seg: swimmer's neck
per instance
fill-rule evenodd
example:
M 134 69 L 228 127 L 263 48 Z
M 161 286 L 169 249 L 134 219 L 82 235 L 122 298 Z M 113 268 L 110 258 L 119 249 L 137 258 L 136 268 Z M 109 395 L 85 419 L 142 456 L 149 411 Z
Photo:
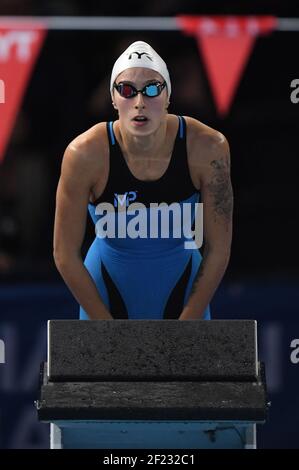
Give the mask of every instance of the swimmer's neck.
M 157 130 L 149 135 L 145 136 L 135 136 L 126 131 L 122 126 L 120 121 L 118 121 L 118 125 L 119 133 L 120 144 L 123 150 L 126 154 L 130 156 L 149 157 L 154 157 L 160 152 L 164 145 L 166 140 L 167 128 L 167 121 L 165 118 L 161 123 Z

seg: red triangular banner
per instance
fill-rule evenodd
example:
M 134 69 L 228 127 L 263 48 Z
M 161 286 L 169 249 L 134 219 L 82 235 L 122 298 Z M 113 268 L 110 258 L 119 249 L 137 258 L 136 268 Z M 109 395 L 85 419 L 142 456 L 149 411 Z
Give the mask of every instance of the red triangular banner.
M 270 32 L 275 28 L 277 20 L 273 17 L 205 17 L 181 16 L 176 19 L 180 26 L 186 34 L 196 36 L 199 49 L 202 55 L 210 82 L 218 113 L 223 116 L 228 112 L 243 72 L 248 61 L 251 52 L 253 48 L 255 39 L 258 34 L 266 34 Z
M 10 23 L 0 20 L 0 162 L 3 160 L 5 152 L 24 94 L 27 85 L 31 75 L 32 70 L 40 51 L 46 34 L 46 25 L 34 23 L 31 25 L 27 22 L 22 25 L 22 22 Z
M 237 41 L 233 38 L 223 36 L 219 34 L 210 37 L 204 36 L 197 38 L 199 48 L 202 52 L 203 59 L 205 63 L 211 86 L 218 112 L 222 116 L 227 114 L 242 74 L 252 49 L 253 48 L 254 38 L 244 34 L 239 36 Z

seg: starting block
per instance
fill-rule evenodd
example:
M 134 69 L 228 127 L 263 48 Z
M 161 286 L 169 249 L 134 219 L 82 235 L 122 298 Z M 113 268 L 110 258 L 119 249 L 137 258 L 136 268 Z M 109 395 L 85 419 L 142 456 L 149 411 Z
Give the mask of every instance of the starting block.
M 39 398 L 36 402 L 39 421 L 50 423 L 50 445 L 51 449 L 74 448 L 113 449 L 127 448 L 177 449 L 256 448 L 256 424 L 265 422 L 268 407 L 265 376 L 263 364 L 258 362 L 256 320 L 105 320 L 93 321 L 71 320 L 50 320 L 48 324 L 48 361 L 42 365 Z

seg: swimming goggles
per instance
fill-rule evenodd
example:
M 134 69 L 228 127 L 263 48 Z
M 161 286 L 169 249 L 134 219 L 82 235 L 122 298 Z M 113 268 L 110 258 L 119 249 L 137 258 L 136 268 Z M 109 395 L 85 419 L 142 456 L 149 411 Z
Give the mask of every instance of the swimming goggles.
M 125 98 L 131 98 L 136 96 L 140 92 L 144 96 L 151 98 L 155 97 L 160 95 L 166 85 L 166 82 L 162 83 L 156 82 L 152 82 L 146 85 L 141 89 L 139 90 L 131 84 L 124 82 L 119 83 L 114 85 L 114 86 L 121 96 Z

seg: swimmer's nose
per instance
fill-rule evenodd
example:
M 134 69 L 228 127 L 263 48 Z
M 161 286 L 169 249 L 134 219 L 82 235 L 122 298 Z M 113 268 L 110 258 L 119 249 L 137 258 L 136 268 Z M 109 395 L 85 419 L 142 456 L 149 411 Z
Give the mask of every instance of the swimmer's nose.
M 143 97 L 142 93 L 138 93 L 136 97 L 134 98 L 135 100 L 135 109 L 144 108 L 145 106 L 144 99 L 144 95 Z

